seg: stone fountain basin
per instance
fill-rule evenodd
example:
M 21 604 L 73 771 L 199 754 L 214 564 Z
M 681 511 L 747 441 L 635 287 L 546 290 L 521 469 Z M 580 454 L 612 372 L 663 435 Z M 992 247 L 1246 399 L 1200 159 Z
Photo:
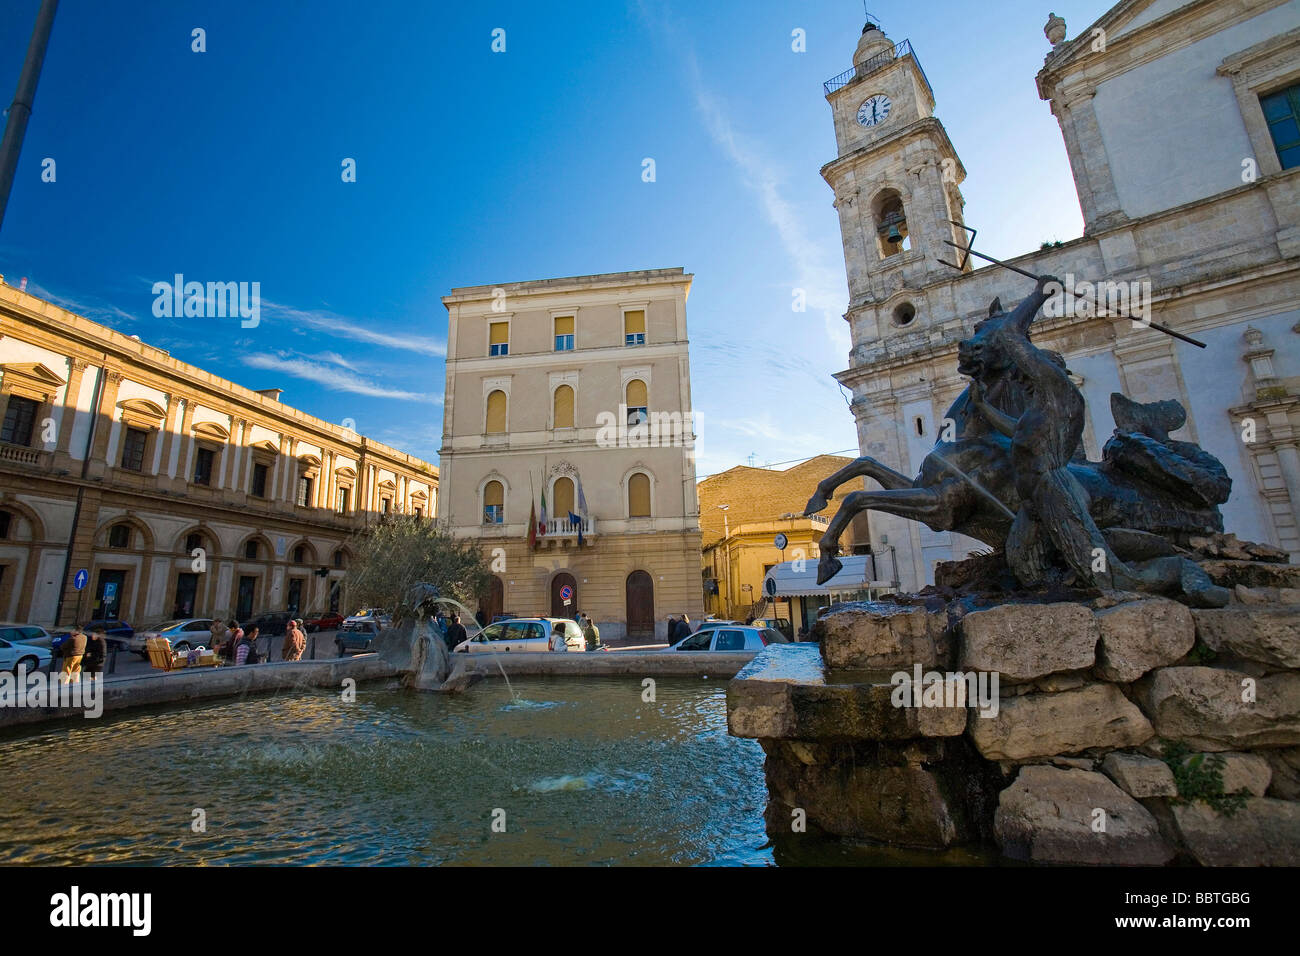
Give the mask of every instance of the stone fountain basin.
M 967 706 L 915 707 L 896 706 L 893 699 L 897 684 L 891 680 L 894 672 L 879 670 L 833 670 L 826 668 L 818 643 L 768 645 L 734 677 L 728 688 L 729 731 L 737 737 L 832 742 L 850 742 L 864 740 L 900 741 L 926 737 L 956 737 L 966 731 Z

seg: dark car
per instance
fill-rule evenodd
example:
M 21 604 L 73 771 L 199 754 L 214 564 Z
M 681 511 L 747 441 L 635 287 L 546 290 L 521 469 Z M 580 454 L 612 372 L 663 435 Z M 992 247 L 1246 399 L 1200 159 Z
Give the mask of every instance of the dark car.
M 317 616 L 309 617 L 304 620 L 304 628 L 308 633 L 324 630 L 335 630 L 344 622 L 344 616 L 336 612 L 326 612 Z
M 274 612 L 263 612 L 240 624 L 247 634 L 252 627 L 258 627 L 262 636 L 281 636 L 286 633 L 288 621 L 295 619 L 295 615 L 287 611 L 278 611 Z
M 123 621 L 103 620 L 93 620 L 85 624 L 84 630 L 88 637 L 96 627 L 103 627 L 109 649 L 127 650 L 129 639 L 133 637 L 135 632 L 131 625 Z M 64 628 L 54 632 L 54 638 L 50 648 L 56 652 L 71 633 L 68 629 Z
M 340 657 L 350 654 L 369 650 L 380 630 L 378 622 L 371 620 L 345 620 L 340 626 L 336 634 L 336 646 Z

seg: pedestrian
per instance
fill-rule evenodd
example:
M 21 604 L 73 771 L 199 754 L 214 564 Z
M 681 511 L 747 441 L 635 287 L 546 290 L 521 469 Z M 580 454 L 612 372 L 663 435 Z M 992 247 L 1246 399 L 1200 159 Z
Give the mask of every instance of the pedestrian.
M 218 651 L 227 640 L 229 629 L 227 624 L 218 618 L 213 620 L 209 628 L 210 636 L 209 646 L 213 649 Z
M 677 619 L 669 635 L 670 643 L 676 643 L 690 636 L 692 632 L 687 618 L 684 614 L 681 619 Z
M 249 630 L 240 641 L 234 651 L 234 664 L 241 665 L 248 663 L 258 663 L 256 647 L 259 634 L 259 628 L 251 625 Z
M 483 628 L 487 626 L 487 619 L 485 613 L 481 607 L 475 612 L 475 620 L 481 630 Z
M 93 680 L 97 680 L 101 677 L 108 652 L 105 626 L 97 625 L 92 629 L 87 641 L 81 664 L 81 670 Z
M 451 623 L 446 627 L 445 640 L 449 651 L 454 651 L 456 647 L 467 639 L 467 632 L 465 628 L 461 623 L 459 614 L 454 614 L 451 619 Z
M 87 638 L 81 625 L 77 624 L 73 626 L 72 630 L 61 646 L 62 665 L 60 679 L 60 683 L 69 683 L 75 680 L 79 681 L 81 665 L 87 644 Z
M 556 621 L 553 625 L 549 643 L 549 650 L 555 652 L 566 652 L 569 650 L 566 638 L 566 626 L 564 622 L 560 621 Z
M 306 644 L 304 635 L 299 629 L 298 621 L 290 619 L 286 627 L 286 632 L 282 648 L 282 661 L 296 661 L 300 660 Z
M 588 613 L 583 612 L 581 625 L 587 645 L 587 651 L 593 651 L 601 649 L 600 632 Z

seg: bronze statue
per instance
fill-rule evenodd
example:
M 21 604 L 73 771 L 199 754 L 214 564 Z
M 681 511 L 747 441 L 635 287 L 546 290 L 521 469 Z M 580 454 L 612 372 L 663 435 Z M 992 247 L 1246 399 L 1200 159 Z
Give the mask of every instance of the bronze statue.
M 855 491 L 846 496 L 820 543 L 819 584 L 840 570 L 838 538 L 854 515 L 863 510 L 876 510 L 920 521 L 935 531 L 956 531 L 1005 550 L 1008 565 L 1022 585 L 1030 588 L 1069 577 L 1082 586 L 1172 594 L 1194 606 L 1224 606 L 1229 592 L 1214 585 L 1199 566 L 1179 554 L 1178 545 L 1190 536 L 1223 531 L 1218 505 L 1227 500 L 1232 483 L 1221 463 L 1196 445 L 1168 438 L 1186 419 L 1179 402 L 1134 403 L 1117 393 L 1111 397 L 1117 428 L 1103 450 L 1102 462 L 1087 461 L 1082 450 L 1085 404 L 1060 355 L 1032 345 L 1028 328 L 1058 280 L 1046 275 L 1011 314 L 995 298 L 988 315 L 958 347 L 958 371 L 973 381 L 949 409 L 951 441 L 938 440 L 913 480 L 865 456 L 821 482 L 804 513 L 821 512 L 836 488 L 853 477 L 871 477 L 883 487 L 881 491 Z

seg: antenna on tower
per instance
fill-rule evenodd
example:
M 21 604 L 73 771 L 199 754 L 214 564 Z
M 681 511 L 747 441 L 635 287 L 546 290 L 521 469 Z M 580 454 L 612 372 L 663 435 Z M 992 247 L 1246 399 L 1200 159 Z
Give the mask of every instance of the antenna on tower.
M 866 8 L 866 4 L 867 0 L 863 0 L 864 10 L 864 17 L 866 21 L 866 26 L 864 29 L 870 28 L 881 29 L 879 18 L 869 12 Z

